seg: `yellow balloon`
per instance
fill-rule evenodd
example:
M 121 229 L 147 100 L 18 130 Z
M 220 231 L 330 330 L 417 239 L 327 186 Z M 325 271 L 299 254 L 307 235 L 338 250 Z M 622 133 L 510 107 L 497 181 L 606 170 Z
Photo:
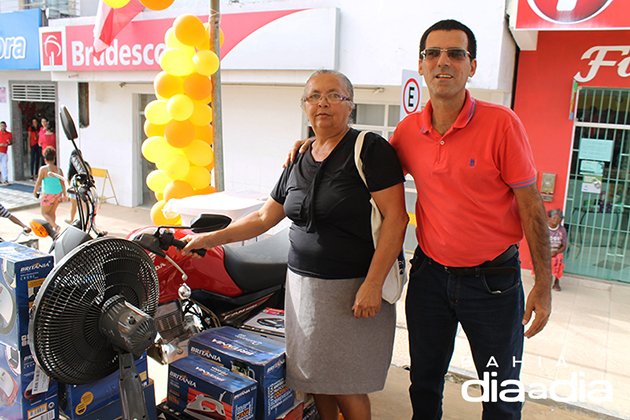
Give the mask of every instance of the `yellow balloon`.
M 145 120 L 144 125 L 144 133 L 145 133 L 147 137 L 162 136 L 164 136 L 164 130 L 166 125 L 157 125 L 152 123 L 148 120 Z
M 190 145 L 183 149 L 185 155 L 190 161 L 194 165 L 205 167 L 205 166 L 209 165 L 213 157 L 213 153 L 212 149 L 209 144 L 201 140 L 195 139 Z
M 186 182 L 182 180 L 175 180 L 168 184 L 164 189 L 164 199 L 167 201 L 173 198 L 183 198 L 188 197 L 194 195 L 194 190 L 192 186 Z
M 214 162 L 215 164 L 214 157 L 214 152 L 211 150 L 212 153 L 210 154 L 211 158 L 211 162 L 206 166 L 205 165 L 206 170 L 211 171 L 214 169 Z
M 212 115 L 212 109 L 207 105 L 203 103 L 194 101 L 196 102 L 193 102 L 194 108 L 192 113 L 189 118 L 191 122 L 195 125 L 201 126 L 211 124 L 213 116 Z
M 166 186 L 172 181 L 168 176 L 163 170 L 155 170 L 148 174 L 146 179 L 146 183 L 149 188 L 150 189 L 155 192 L 162 192 Z
M 140 3 L 146 7 L 152 10 L 163 10 L 171 6 L 174 0 L 140 0 Z
M 170 179 L 176 180 L 181 179 L 185 177 L 189 170 L 190 166 L 188 159 L 184 156 L 180 154 L 174 154 L 165 161 L 163 165 L 164 166 L 164 170 Z
M 210 185 L 211 180 L 211 176 L 209 172 L 204 168 L 197 166 L 191 166 L 187 174 L 183 179 L 183 180 L 187 182 L 196 190 L 205 188 Z
M 194 71 L 192 59 L 183 51 L 176 48 L 169 48 L 164 51 L 160 57 L 160 65 L 165 72 L 174 76 L 186 76 Z
M 170 145 L 165 138 L 160 136 L 152 137 L 145 140 L 142 145 L 142 153 L 145 158 L 149 161 L 154 163 L 164 161 L 177 152 L 178 150 Z
M 194 140 L 195 128 L 193 123 L 187 120 L 182 121 L 172 120 L 166 126 L 164 134 L 167 142 L 172 146 L 178 148 L 183 148 L 189 145 Z
M 169 28 L 165 34 L 165 42 L 168 48 L 176 48 L 181 50 L 191 57 L 196 53 L 195 47 L 188 46 L 180 42 L 176 37 L 173 28 Z
M 194 139 L 201 140 L 211 145 L 213 142 L 213 132 L 212 125 L 207 124 L 205 125 L 199 125 L 201 126 L 195 125 L 194 128 Z
M 194 191 L 194 195 L 206 195 L 214 193 L 217 191 L 215 187 L 211 186 L 208 186 L 208 187 L 201 189 L 196 190 Z
M 167 110 L 167 101 L 161 100 L 154 100 L 148 104 L 145 108 L 145 117 L 152 123 L 158 125 L 163 125 L 167 123 L 172 119 Z
M 165 225 L 181 225 L 181 215 L 171 219 L 167 219 L 163 214 L 162 210 L 167 201 L 164 200 L 160 200 L 153 205 L 150 211 L 150 216 L 152 221 L 156 226 Z
M 183 80 L 183 86 L 184 94 L 194 101 L 202 101 L 211 96 L 212 92 L 212 85 L 210 80 L 208 76 L 201 75 L 195 72 L 193 72 Z
M 183 85 L 184 79 L 178 76 L 174 76 L 162 70 L 155 78 L 153 83 L 155 91 L 158 96 L 159 97 L 168 99 L 172 97 L 177 94 L 184 94 L 184 89 Z
M 176 18 L 173 24 L 173 31 L 178 41 L 185 45 L 192 47 L 195 47 L 203 43 L 205 36 L 205 30 L 203 24 L 199 18 L 191 14 L 183 14 Z
M 209 50 L 201 50 L 194 55 L 192 59 L 194 71 L 201 74 L 206 76 L 210 76 L 216 72 L 219 68 L 220 61 L 217 55 L 213 52 Z M 190 72 L 186 74 L 190 74 Z
M 128 4 L 130 0 L 104 0 L 104 3 L 113 8 L 120 8 Z
M 180 121 L 186 120 L 191 117 L 194 109 L 193 103 L 191 99 L 187 96 L 182 94 L 177 94 L 170 98 L 167 103 L 167 111 L 170 116 L 174 119 Z
M 159 201 L 163 200 L 164 197 L 162 192 L 154 192 L 154 196 L 155 196 L 157 201 Z

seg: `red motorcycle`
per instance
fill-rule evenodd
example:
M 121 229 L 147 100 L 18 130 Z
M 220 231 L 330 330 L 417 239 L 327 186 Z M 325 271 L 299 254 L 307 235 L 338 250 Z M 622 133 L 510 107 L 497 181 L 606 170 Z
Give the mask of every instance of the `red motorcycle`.
M 266 307 L 283 308 L 289 243 L 288 228 L 261 241 L 243 246 L 217 246 L 208 251 L 195 250 L 202 258 L 183 257 L 179 252 L 186 244 L 180 239 L 188 234 L 214 231 L 225 228 L 232 220 L 227 216 L 202 214 L 193 220 L 190 226 L 164 226 L 140 228 L 130 233 L 127 238 L 137 243 L 150 253 L 160 281 L 159 306 L 155 317 L 161 337 L 149 354 L 155 359 L 163 363 L 169 363 L 185 355 L 188 337 L 209 328 L 227 325 L 238 327 L 247 319 Z

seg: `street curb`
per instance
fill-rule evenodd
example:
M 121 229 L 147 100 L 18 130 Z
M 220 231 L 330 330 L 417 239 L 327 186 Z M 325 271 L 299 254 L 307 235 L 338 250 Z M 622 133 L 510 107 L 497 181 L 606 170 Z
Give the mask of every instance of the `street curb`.
M 8 208 L 7 207 L 7 211 L 12 212 L 38 207 L 40 206 L 40 203 L 38 201 L 37 203 L 33 203 L 20 205 Z
M 526 400 L 538 404 L 563 410 L 569 412 L 582 415 L 601 420 L 623 420 L 628 418 L 620 413 L 615 411 L 606 409 L 602 407 L 584 403 L 572 403 L 557 401 L 551 398 L 541 399 L 531 399 L 526 392 Z M 461 384 L 472 379 L 477 379 L 477 375 L 473 372 L 455 367 L 451 367 L 445 378 L 445 379 L 451 382 Z M 479 387 L 475 385 L 472 387 Z

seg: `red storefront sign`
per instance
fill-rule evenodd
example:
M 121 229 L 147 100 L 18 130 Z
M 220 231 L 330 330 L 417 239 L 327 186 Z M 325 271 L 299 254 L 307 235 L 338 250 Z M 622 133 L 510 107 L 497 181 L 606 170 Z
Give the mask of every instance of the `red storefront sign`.
M 626 0 L 519 0 L 518 3 L 515 29 L 538 30 L 555 30 L 614 29 L 623 29 L 630 28 L 630 3 Z
M 158 61 L 161 53 L 167 48 L 164 42 L 164 35 L 172 25 L 175 18 L 150 20 L 134 20 L 120 32 L 111 46 L 97 59 L 93 55 L 93 25 L 68 26 L 64 27 L 49 27 L 40 29 L 42 56 L 52 54 L 54 41 L 61 45 L 61 53 L 53 56 L 47 61 L 42 58 L 42 70 L 93 71 L 134 70 L 156 70 L 160 68 Z M 225 57 L 237 44 L 257 30 L 271 22 L 301 10 L 283 10 L 279 11 L 244 13 L 222 15 L 221 27 L 226 35 L 224 44 L 221 50 L 221 58 Z M 200 16 L 203 22 L 207 22 L 207 16 Z M 65 36 L 65 42 L 60 41 Z

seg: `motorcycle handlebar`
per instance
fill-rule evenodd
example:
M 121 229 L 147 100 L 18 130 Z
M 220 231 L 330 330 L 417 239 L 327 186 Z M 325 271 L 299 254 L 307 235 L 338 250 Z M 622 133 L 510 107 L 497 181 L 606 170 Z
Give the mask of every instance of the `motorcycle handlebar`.
M 182 249 L 187 245 L 187 243 L 183 241 L 174 238 L 172 244 L 172 245 L 181 250 Z M 191 251 L 202 257 L 206 256 L 206 250 L 204 249 L 195 249 Z

